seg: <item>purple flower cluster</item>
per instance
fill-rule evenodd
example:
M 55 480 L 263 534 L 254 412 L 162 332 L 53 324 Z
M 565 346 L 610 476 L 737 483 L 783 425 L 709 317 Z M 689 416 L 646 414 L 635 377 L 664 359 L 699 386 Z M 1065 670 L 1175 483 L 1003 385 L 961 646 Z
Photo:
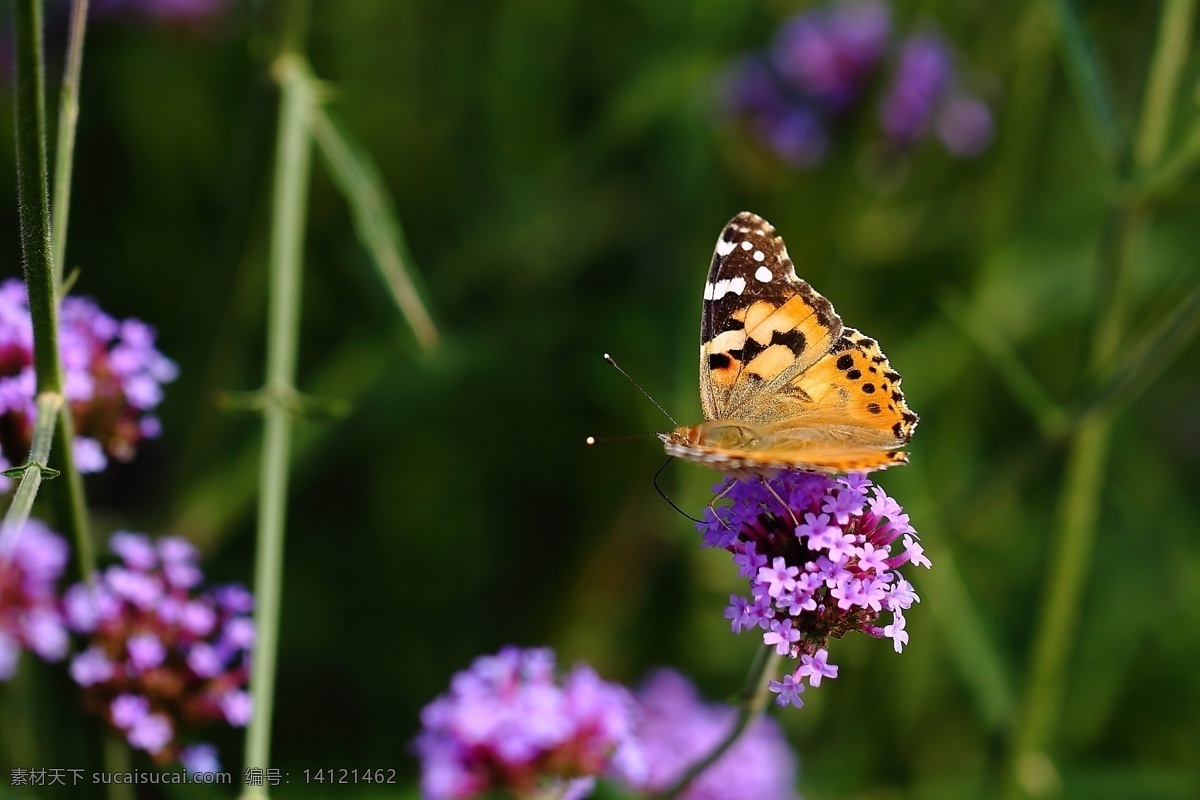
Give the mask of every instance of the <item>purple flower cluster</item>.
M 931 566 L 903 509 L 861 473 L 834 478 L 788 470 L 770 479 L 728 480 L 713 488 L 730 503 L 707 508 L 699 527 L 705 546 L 722 548 L 732 553 L 740 575 L 750 581 L 749 597 L 732 595 L 726 613 L 734 632 L 761 628 L 764 643 L 801 662 L 793 673 L 770 685 L 780 704 L 802 706 L 803 679 L 815 689 L 823 678 L 836 678 L 838 667 L 828 664 L 827 641 L 855 631 L 892 639 L 897 653 L 908 641 L 903 612 L 920 599 L 898 569 L 906 563 Z M 891 616 L 881 627 L 883 614 Z
M 554 653 L 545 649 L 520 649 L 509 646 L 494 656 L 479 657 L 469 668 L 453 676 L 449 693 L 437 698 L 422 711 L 423 729 L 415 744 L 422 763 L 422 792 L 426 800 L 459 800 L 497 791 L 523 796 L 544 789 L 561 798 L 582 798 L 590 794 L 595 776 L 608 772 L 639 774 L 640 756 L 633 738 L 634 706 L 631 696 L 622 687 L 602 681 L 587 665 L 577 665 L 560 679 L 556 675 Z
M 230 5 L 230 0 L 92 0 L 96 13 L 105 14 L 131 13 L 170 22 L 188 22 L 208 20 L 218 15 Z
M 110 457 L 128 462 L 142 439 L 158 437 L 161 424 L 152 413 L 163 398 L 162 385 L 175 379 L 178 367 L 156 349 L 154 329 L 135 319 L 115 320 L 88 299 L 67 297 L 62 300 L 59 321 L 59 345 L 65 378 L 65 392 L 75 425 L 74 455 L 80 472 L 102 472 Z M 36 378 L 33 365 L 33 333 L 25 285 L 16 279 L 0 284 L 0 469 L 24 462 L 36 420 Z M 12 485 L 5 478 L 0 489 Z
M 725 737 L 735 723 L 736 711 L 730 706 L 705 703 L 688 680 L 676 672 L 664 670 L 650 676 L 636 693 L 640 715 L 637 734 L 646 765 L 645 778 L 631 783 L 635 789 L 647 792 L 659 792 L 674 784 L 690 766 L 714 749 Z M 797 761 L 778 725 L 770 719 L 758 717 L 725 753 L 694 780 L 680 796 L 681 800 L 795 800 Z
M 953 52 L 940 35 L 928 29 L 902 39 L 893 32 L 888 7 L 878 0 L 843 0 L 801 12 L 782 26 L 768 50 L 739 58 L 729 70 L 724 85 L 726 104 L 732 113 L 747 120 L 754 134 L 783 160 L 801 168 L 821 162 L 828 151 L 831 129 L 868 99 L 878 85 L 886 86 L 877 104 L 878 128 L 892 148 L 909 149 L 933 129 L 952 156 L 967 157 L 982 153 L 992 141 L 992 116 L 985 103 L 962 89 L 955 72 Z
M 110 548 L 122 561 L 96 576 L 92 584 L 73 585 L 63 596 L 64 615 L 70 628 L 86 637 L 83 648 L 71 661 L 70 676 L 84 689 L 86 708 L 101 716 L 135 748 L 146 751 L 160 764 L 179 759 L 192 770 L 210 771 L 216 752 L 208 745 L 181 746 L 179 731 L 215 721 L 242 727 L 251 717 L 251 697 L 246 690 L 250 652 L 254 641 L 253 596 L 236 584 L 201 592 L 202 575 L 194 546 L 181 537 L 163 537 L 155 542 L 140 534 L 118 532 L 110 540 Z
M 0 682 L 14 676 L 21 650 L 28 649 L 48 661 L 58 661 L 66 655 L 69 641 L 59 610 L 56 584 L 68 560 L 69 553 L 67 543 L 39 522 L 29 520 L 19 532 L 0 543 Z

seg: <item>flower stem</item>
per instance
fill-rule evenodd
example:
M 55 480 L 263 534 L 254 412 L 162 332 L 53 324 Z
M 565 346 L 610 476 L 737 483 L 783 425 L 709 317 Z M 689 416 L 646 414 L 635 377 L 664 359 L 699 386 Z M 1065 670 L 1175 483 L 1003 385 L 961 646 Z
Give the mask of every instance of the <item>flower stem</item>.
M 269 765 L 271 723 L 278 642 L 288 475 L 292 430 L 292 419 L 301 287 L 302 252 L 311 147 L 309 121 L 314 100 L 300 57 L 288 46 L 273 66 L 281 89 L 270 250 L 266 382 L 263 392 L 265 431 L 261 466 L 255 582 L 257 635 L 250 684 L 254 697 L 254 715 L 247 729 L 245 766 L 251 769 L 266 769 Z M 267 798 L 266 786 L 245 785 L 242 798 Z
M 1196 13 L 1196 0 L 1164 0 L 1156 47 L 1141 114 L 1141 123 L 1133 151 L 1135 165 L 1140 169 L 1147 169 L 1158 164 L 1164 151 L 1170 127 L 1173 102 L 1177 93 L 1182 70 L 1190 50 L 1191 35 Z
M 1037 624 L 1021 718 L 1014 732 L 1004 796 L 1010 800 L 1048 796 L 1058 790 L 1059 779 L 1049 755 L 1067 684 L 1066 670 L 1095 538 L 1109 451 L 1113 410 L 1097 412 L 1076 428 L 1068 448 L 1065 479 L 1059 501 L 1059 534 L 1053 548 L 1045 598 Z M 1088 362 L 1090 380 L 1103 379 L 1110 374 L 1117 359 L 1124 326 L 1129 247 L 1137 225 L 1144 217 L 1143 210 L 1126 198 L 1110 210 L 1097 261 L 1096 277 L 1099 290 Z M 1142 171 L 1158 165 L 1170 125 L 1173 98 L 1187 47 L 1187 34 L 1174 31 L 1177 26 L 1188 27 L 1195 14 L 1193 0 L 1166 0 L 1148 84 L 1147 95 L 1135 140 L 1134 165 Z M 1078 47 L 1090 51 L 1090 44 L 1083 42 Z
M 735 723 L 727 735 L 715 748 L 686 770 L 674 784 L 658 796 L 658 800 L 672 800 L 680 796 L 697 777 L 725 754 L 752 722 L 760 716 L 766 706 L 768 695 L 768 681 L 773 677 L 782 658 L 771 647 L 759 646 L 743 687 L 739 695 L 738 714 Z
M 72 5 L 66 59 L 60 97 L 55 164 L 53 216 L 55 232 L 53 243 L 53 259 L 56 283 L 61 286 L 64 267 L 73 161 L 79 105 L 78 101 L 84 39 L 86 28 L 88 0 L 73 0 Z
M 53 189 L 53 260 L 57 300 L 61 304 L 76 129 L 79 107 L 78 103 L 83 47 L 86 30 L 88 0 L 73 0 L 72 5 L 66 59 L 60 97 Z M 76 564 L 83 580 L 89 580 L 95 569 L 95 558 L 87 512 L 86 493 L 82 477 L 75 465 L 73 446 L 74 438 L 74 422 L 68 407 L 63 413 L 59 414 L 55 441 L 62 461 L 65 486 L 57 492 L 60 522 L 75 545 Z
M 57 344 L 57 311 L 55 299 L 56 285 L 52 260 L 46 155 L 46 119 L 43 74 L 42 37 L 42 8 L 40 0 L 14 0 L 15 134 L 21 237 L 24 265 L 34 337 L 34 359 L 38 393 L 60 393 L 62 386 Z
M 28 517 L 42 480 L 57 474 L 47 467 L 57 415 L 63 404 L 61 371 L 57 342 L 57 313 L 56 284 L 52 259 L 46 154 L 46 122 L 42 44 L 42 8 L 40 0 L 14 0 L 14 106 L 16 158 L 22 251 L 33 333 L 38 415 L 29 457 L 19 469 L 20 483 L 0 530 L 0 553 L 9 551 Z

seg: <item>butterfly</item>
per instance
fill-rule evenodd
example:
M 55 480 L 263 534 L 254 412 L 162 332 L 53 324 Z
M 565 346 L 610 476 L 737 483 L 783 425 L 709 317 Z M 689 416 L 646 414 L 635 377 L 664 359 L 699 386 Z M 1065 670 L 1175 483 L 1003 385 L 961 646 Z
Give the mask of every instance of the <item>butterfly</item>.
M 908 460 L 902 448 L 910 439 L 919 419 L 905 403 L 900 375 L 892 369 L 876 341 L 844 325 L 830 302 L 797 275 L 784 243 L 771 224 L 753 213 L 741 212 L 726 225 L 717 242 L 704 289 L 699 370 L 700 396 L 705 423 L 660 434 L 667 454 L 737 475 L 767 475 L 791 469 L 830 474 L 884 469 Z

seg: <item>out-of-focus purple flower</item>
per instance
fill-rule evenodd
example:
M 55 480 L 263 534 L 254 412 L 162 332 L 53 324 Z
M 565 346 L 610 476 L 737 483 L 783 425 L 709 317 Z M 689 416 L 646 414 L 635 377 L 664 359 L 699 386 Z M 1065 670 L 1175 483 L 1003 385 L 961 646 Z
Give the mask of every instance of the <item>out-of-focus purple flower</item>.
M 169 580 L 167 570 L 186 567 L 198 571 L 198 550 L 174 536 L 154 541 L 138 533 L 118 532 L 110 539 L 110 549 L 122 559 L 95 577 L 91 584 L 75 584 L 64 593 L 62 604 L 69 627 L 85 637 L 84 647 L 71 663 L 71 676 L 83 689 L 86 708 L 100 715 L 134 747 L 148 752 L 159 764 L 182 759 L 187 751 L 202 764 L 205 750 L 188 751 L 180 740 L 180 734 L 210 722 L 245 726 L 251 715 L 250 695 L 246 691 L 254 622 L 246 615 L 254 603 L 241 586 L 201 590 Z M 221 598 L 238 597 L 236 610 Z
M 658 792 L 672 785 L 688 767 L 713 750 L 735 724 L 736 710 L 729 706 L 705 703 L 688 680 L 676 672 L 664 670 L 649 677 L 636 694 L 639 710 L 637 736 L 644 757 L 645 769 L 642 777 L 627 777 L 624 781 L 637 791 Z M 768 718 L 759 717 L 724 754 L 693 781 L 681 796 L 681 800 L 793 800 L 796 796 L 797 760 L 777 724 Z
M 482 657 L 451 679 L 450 691 L 434 700 L 422 712 L 423 730 L 414 743 L 422 766 L 422 794 L 428 800 L 461 800 L 496 791 L 523 795 L 550 785 L 558 792 L 581 798 L 591 787 L 587 779 L 611 771 L 636 772 L 640 756 L 632 735 L 634 701 L 622 687 L 604 682 L 587 665 L 578 665 L 560 679 L 555 675 L 555 658 L 550 650 L 507 647 L 494 656 Z
M 59 345 L 65 379 L 64 390 L 77 432 L 73 450 L 80 472 L 99 472 L 107 466 L 110 457 L 122 461 L 132 460 L 139 442 L 156 434 L 157 422 L 152 413 L 162 398 L 162 385 L 176 379 L 177 367 L 154 347 L 154 330 L 134 319 L 119 321 L 107 315 L 89 299 L 68 296 L 62 300 L 59 321 Z M 9 280 L 0 285 L 0 422 L 0 460 L 20 463 L 28 449 L 36 419 L 32 326 L 24 282 Z
M 953 65 L 950 50 L 940 35 L 930 32 L 923 32 L 912 36 L 902 45 L 889 88 L 880 103 L 879 112 L 880 125 L 886 137 L 893 143 L 904 146 L 911 144 L 924 135 L 932 124 L 935 112 L 950 87 L 953 75 Z
M 137 14 L 170 22 L 189 22 L 202 21 L 215 17 L 230 5 L 230 0 L 92 0 L 92 7 L 97 14 Z
M 188 772 L 194 774 L 215 773 L 221 771 L 221 766 L 215 746 L 207 743 L 196 743 L 180 750 L 179 760 Z
M 768 479 L 727 480 L 713 489 L 731 502 L 708 508 L 697 528 L 705 531 L 721 523 L 736 535 L 722 548 L 732 553 L 743 577 L 749 577 L 749 598 L 733 595 L 725 615 L 735 633 L 755 626 L 762 630 L 763 643 L 801 662 L 788 680 L 770 684 L 780 705 L 800 705 L 798 684 L 805 678 L 814 689 L 825 679 L 837 678 L 837 667 L 828 663 L 827 643 L 854 631 L 891 638 L 898 653 L 908 641 L 903 612 L 920 599 L 898 571 L 903 564 L 930 565 L 901 506 L 863 475 L 846 475 L 837 479 L 795 471 L 786 471 Z M 882 615 L 890 615 L 890 624 L 880 625 Z M 757 572 L 749 573 L 748 564 L 757 565 Z M 778 497 L 787 503 L 787 509 L 780 508 Z M 897 540 L 902 550 L 892 553 Z
M 993 122 L 991 112 L 986 104 L 979 98 L 963 94 L 959 94 L 949 100 L 940 112 L 936 124 L 938 136 L 951 154 L 961 157 L 972 157 L 980 154 L 990 145 L 993 137 Z
M 890 15 L 887 6 L 873 0 L 850 0 L 819 7 L 795 16 L 782 27 L 776 36 L 771 52 L 780 74 L 792 84 L 798 92 L 831 113 L 839 112 L 860 97 L 869 84 L 872 72 L 886 51 L 890 29 Z
M 0 548 L 0 680 L 8 680 L 15 672 L 20 651 L 26 648 L 48 661 L 58 661 L 66 655 L 69 643 L 67 632 L 58 604 L 56 584 L 67 563 L 69 551 L 65 540 L 53 533 L 42 523 L 30 520 L 1 544 Z
M 876 109 L 882 135 L 895 148 L 910 148 L 935 127 L 948 152 L 958 157 L 978 155 L 991 143 L 991 115 L 985 104 L 960 89 L 951 48 L 931 26 L 902 40 L 892 29 L 888 6 L 878 0 L 840 0 L 804 10 L 783 24 L 765 51 L 740 56 L 723 72 L 720 82 L 723 104 L 733 117 L 743 120 L 751 133 L 782 160 L 801 169 L 822 163 L 845 120 L 856 109 L 866 106 L 880 86 L 885 87 Z M 708 535 L 719 536 L 721 531 L 711 529 Z

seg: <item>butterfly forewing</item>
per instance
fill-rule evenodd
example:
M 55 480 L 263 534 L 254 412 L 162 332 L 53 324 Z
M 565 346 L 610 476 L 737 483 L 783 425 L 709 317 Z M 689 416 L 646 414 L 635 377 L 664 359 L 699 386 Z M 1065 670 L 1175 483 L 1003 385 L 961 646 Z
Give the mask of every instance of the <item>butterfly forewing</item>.
M 704 289 L 700 357 L 700 387 L 702 407 L 706 419 L 754 416 L 759 407 L 773 392 L 818 361 L 841 336 L 842 322 L 828 301 L 797 276 L 783 240 L 765 219 L 744 211 L 728 222 L 718 239 Z
M 730 221 L 719 237 L 704 289 L 700 355 L 700 393 L 706 423 L 662 435 L 668 453 L 725 471 L 765 473 L 785 468 L 830 473 L 881 469 L 908 460 L 900 448 L 909 441 L 917 422 L 900 389 L 900 379 L 874 340 L 844 325 L 830 303 L 796 275 L 783 241 L 767 221 L 745 211 Z

